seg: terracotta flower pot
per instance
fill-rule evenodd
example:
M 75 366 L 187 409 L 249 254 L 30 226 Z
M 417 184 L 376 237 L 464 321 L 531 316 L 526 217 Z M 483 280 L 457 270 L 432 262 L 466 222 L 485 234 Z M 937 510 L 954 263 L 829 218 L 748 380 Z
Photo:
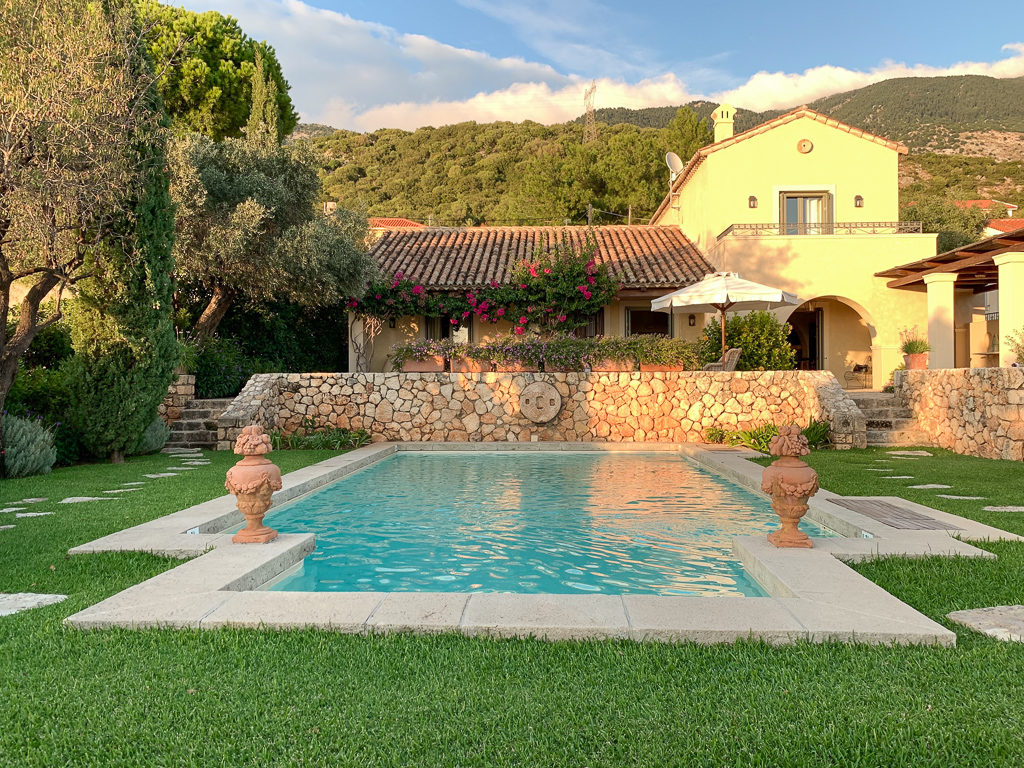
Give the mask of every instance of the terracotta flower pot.
M 495 370 L 500 373 L 524 373 L 529 372 L 534 373 L 539 372 L 539 367 L 535 365 L 528 365 L 520 363 L 497 363 Z
M 648 363 L 640 363 L 639 370 L 642 372 L 683 372 L 683 365 L 671 365 Z
M 928 352 L 923 353 L 905 354 L 904 356 L 905 368 L 908 370 L 925 370 L 928 366 Z
M 491 363 L 469 358 L 453 358 L 451 361 L 451 372 L 456 373 L 481 373 L 490 371 L 492 367 Z
M 251 425 L 244 428 L 234 447 L 234 453 L 244 455 L 243 459 L 227 471 L 225 488 L 236 496 L 238 507 L 248 524 L 231 539 L 236 543 L 268 543 L 277 537 L 277 531 L 264 525 L 262 521 L 272 502 L 272 492 L 282 489 L 281 470 L 264 456 L 271 448 L 270 440 L 259 425 Z
M 420 360 L 411 359 L 404 361 L 402 371 L 407 372 L 429 373 L 444 372 L 445 368 L 445 359 L 441 356 L 433 356 Z
M 812 548 L 813 544 L 808 535 L 799 529 L 799 521 L 808 509 L 807 500 L 819 489 L 817 472 L 798 457 L 809 453 L 807 440 L 798 426 L 782 426 L 777 437 L 773 437 L 769 445 L 772 454 L 781 457 L 765 468 L 762 474 L 761 490 L 772 496 L 772 508 L 780 518 L 781 528 L 767 535 L 770 543 L 779 548 Z
M 633 361 L 620 361 L 603 359 L 605 360 L 596 360 L 592 365 L 592 371 L 597 372 L 631 372 L 635 370 L 635 365 Z

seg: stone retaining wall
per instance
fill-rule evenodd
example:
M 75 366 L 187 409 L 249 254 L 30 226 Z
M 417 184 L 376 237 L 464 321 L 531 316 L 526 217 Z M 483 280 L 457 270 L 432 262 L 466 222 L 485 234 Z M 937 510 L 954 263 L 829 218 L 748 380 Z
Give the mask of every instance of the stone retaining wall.
M 169 387 L 167 395 L 163 401 L 158 407 L 158 416 L 170 425 L 179 419 L 187 403 L 195 397 L 195 383 L 196 377 L 193 375 L 179 374 Z
M 894 376 L 895 392 L 913 413 L 921 429 L 939 446 L 962 454 L 1019 461 L 1024 460 L 1024 368 L 998 368 L 952 369 L 916 371 L 897 371 Z
M 256 374 L 218 421 L 218 449 L 229 449 L 243 426 L 257 422 L 269 430 L 295 431 L 305 419 L 352 429 L 367 429 L 376 441 L 530 441 L 537 440 L 667 442 L 701 442 L 710 426 L 731 430 L 751 428 L 767 423 L 807 423 L 813 419 L 828 419 L 833 426 L 833 440 L 839 448 L 866 446 L 865 420 L 831 373 L 814 371 L 751 372 L 479 374 L 417 373 Z M 520 409 L 520 393 L 534 381 L 553 385 L 560 403 L 555 416 L 547 423 L 534 423 Z

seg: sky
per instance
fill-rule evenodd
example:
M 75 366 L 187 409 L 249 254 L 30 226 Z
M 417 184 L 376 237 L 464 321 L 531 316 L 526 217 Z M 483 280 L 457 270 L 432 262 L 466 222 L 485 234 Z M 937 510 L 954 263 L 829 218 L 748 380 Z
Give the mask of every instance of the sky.
M 491 120 L 562 122 L 582 114 L 585 87 L 596 82 L 595 107 L 675 106 L 700 97 L 754 110 L 791 107 L 892 77 L 976 74 L 1004 77 L 1024 77 L 1024 2 L 972 4 L 947 0 L 864 0 L 844 3 L 734 0 L 657 2 L 585 0 L 179 0 L 192 11 L 214 10 L 236 17 L 246 33 L 275 47 L 302 120 L 360 131 Z

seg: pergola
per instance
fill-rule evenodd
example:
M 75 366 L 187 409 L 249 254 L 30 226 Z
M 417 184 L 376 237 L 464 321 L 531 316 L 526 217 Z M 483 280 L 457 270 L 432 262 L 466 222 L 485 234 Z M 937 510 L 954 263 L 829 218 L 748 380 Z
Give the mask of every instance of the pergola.
M 1024 218 L 1020 229 L 996 235 L 966 246 L 931 257 L 876 273 L 877 277 L 890 278 L 887 284 L 890 288 L 928 291 L 928 338 L 932 349 L 930 365 L 935 368 L 950 368 L 954 366 L 953 346 L 954 330 L 954 288 L 971 290 L 975 293 L 999 290 L 1000 332 L 1002 337 L 1024 327 Z M 1005 344 L 1000 344 L 1000 365 L 1008 365 L 1014 361 Z

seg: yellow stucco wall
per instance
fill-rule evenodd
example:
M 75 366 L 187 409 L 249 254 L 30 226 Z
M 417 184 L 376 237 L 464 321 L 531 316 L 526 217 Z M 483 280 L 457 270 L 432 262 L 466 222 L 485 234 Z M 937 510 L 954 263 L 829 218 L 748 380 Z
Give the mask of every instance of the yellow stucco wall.
M 827 297 L 840 297 L 839 305 L 825 305 L 824 366 L 843 383 L 845 372 L 871 355 L 874 387 L 884 386 L 892 370 L 902 363 L 899 332 L 915 325 L 924 333 L 928 322 L 926 293 L 889 289 L 884 279 L 874 277 L 875 272 L 934 255 L 937 235 L 898 234 L 770 235 L 723 234 L 732 224 L 766 224 L 780 222 L 779 198 L 782 191 L 825 191 L 833 196 L 832 222 L 894 222 L 898 220 L 898 153 L 891 148 L 804 117 L 708 154 L 655 223 L 680 226 L 718 269 L 738 272 L 742 277 L 790 291 L 805 301 Z M 810 153 L 800 153 L 796 145 L 805 138 L 814 145 Z M 871 344 L 865 350 L 863 330 L 866 325 Z M 749 196 L 757 197 L 757 208 L 749 208 Z M 857 195 L 864 198 L 863 208 L 854 207 Z

